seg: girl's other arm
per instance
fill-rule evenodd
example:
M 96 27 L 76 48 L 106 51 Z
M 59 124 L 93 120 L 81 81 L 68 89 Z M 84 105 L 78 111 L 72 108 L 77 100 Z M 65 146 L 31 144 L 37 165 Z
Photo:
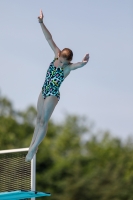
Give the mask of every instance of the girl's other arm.
M 89 60 L 89 54 L 86 54 L 82 61 L 82 62 L 75 63 L 71 63 L 70 66 L 70 70 L 74 70 L 78 68 L 80 68 L 87 64 Z

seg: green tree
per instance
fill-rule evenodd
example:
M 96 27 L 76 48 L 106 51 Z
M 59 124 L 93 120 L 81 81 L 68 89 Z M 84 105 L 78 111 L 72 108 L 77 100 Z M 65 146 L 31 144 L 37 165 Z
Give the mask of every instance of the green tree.
M 42 191 L 51 192 L 52 196 L 44 199 L 55 200 L 97 200 L 132 200 L 133 198 L 133 155 L 132 138 L 129 138 L 124 144 L 120 139 L 112 137 L 110 133 L 105 131 L 99 136 L 99 132 L 93 133 L 93 129 L 90 120 L 86 121 L 84 117 L 67 115 L 61 123 L 57 124 L 50 120 L 49 123 L 48 132 L 45 138 L 39 147 L 37 154 L 37 181 L 36 185 L 38 191 Z M 4 97 L 0 97 L 0 149 L 23 148 L 29 146 L 33 134 L 36 115 L 36 110 L 32 105 L 23 111 L 16 111 L 13 107 L 11 101 Z M 82 140 L 86 134 L 89 136 L 89 140 Z

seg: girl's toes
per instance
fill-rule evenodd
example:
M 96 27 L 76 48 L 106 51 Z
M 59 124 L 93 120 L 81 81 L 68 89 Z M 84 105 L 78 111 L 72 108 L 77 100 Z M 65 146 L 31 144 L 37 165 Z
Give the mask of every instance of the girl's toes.
M 36 150 L 34 151 L 27 152 L 29 153 L 27 154 L 25 160 L 26 162 L 31 161 L 34 156 L 34 155 L 36 152 Z

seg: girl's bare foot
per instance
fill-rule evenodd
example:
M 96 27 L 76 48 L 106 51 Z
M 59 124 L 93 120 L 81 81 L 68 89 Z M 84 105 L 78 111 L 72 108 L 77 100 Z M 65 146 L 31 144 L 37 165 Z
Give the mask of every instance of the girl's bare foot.
M 38 148 L 34 150 L 29 150 L 28 154 L 26 156 L 25 160 L 26 162 L 31 161 L 34 156 L 37 152 Z

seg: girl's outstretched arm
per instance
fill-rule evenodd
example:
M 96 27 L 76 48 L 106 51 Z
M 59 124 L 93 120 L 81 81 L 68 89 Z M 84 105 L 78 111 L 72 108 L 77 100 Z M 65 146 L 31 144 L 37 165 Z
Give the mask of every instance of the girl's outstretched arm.
M 87 64 L 89 60 L 89 54 L 86 54 L 83 59 L 82 62 L 75 63 L 71 63 L 70 66 L 70 70 L 74 70 L 78 68 L 80 68 Z
M 38 18 L 40 24 L 45 37 L 53 51 L 54 51 L 55 55 L 55 57 L 57 57 L 59 52 L 60 52 L 60 50 L 57 46 L 53 40 L 52 36 L 48 29 L 46 27 L 43 22 L 43 16 L 44 18 L 43 13 L 41 9 L 40 14 L 40 16 Z

